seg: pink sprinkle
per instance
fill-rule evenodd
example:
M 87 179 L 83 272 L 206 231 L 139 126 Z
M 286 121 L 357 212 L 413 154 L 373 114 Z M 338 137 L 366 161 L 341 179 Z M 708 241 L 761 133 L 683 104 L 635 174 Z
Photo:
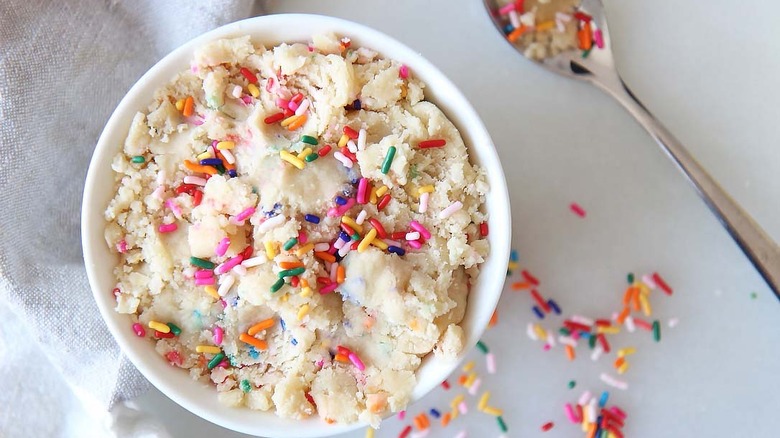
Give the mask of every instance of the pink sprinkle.
M 117 243 L 117 250 L 121 253 L 125 253 L 127 250 L 127 242 L 123 239 Z
M 267 80 L 266 87 L 266 91 L 270 92 L 272 89 L 275 83 L 275 79 L 272 77 L 271 77 Z
M 215 278 L 213 277 L 209 277 L 207 278 L 196 278 L 195 281 L 195 285 L 198 286 L 212 285 L 215 284 Z
M 578 401 L 578 404 L 583 406 L 586 405 L 591 398 L 592 395 L 590 391 L 587 390 L 583 392 Z
M 214 343 L 217 345 L 221 345 L 223 341 L 223 337 L 224 333 L 223 329 L 219 326 L 215 326 L 213 330 L 213 335 Z
M 498 13 L 501 15 L 505 15 L 509 13 L 511 11 L 515 10 L 515 4 L 516 3 L 512 2 L 498 9 Z
M 564 407 L 565 413 L 570 422 L 576 424 L 580 423 L 580 420 L 574 410 L 570 403 L 566 403 Z
M 132 328 L 137 337 L 144 337 L 146 333 L 144 327 L 139 323 L 133 323 Z
M 578 215 L 578 216 L 583 218 L 586 216 L 586 212 L 581 206 L 576 203 L 571 203 L 570 206 L 571 211 Z
M 415 249 L 419 249 L 422 247 L 422 243 L 420 241 L 416 240 L 412 241 L 407 241 L 408 245 Z
M 158 231 L 161 233 L 168 233 L 176 231 L 178 228 L 177 224 L 175 222 L 173 223 L 167 224 L 163 224 L 158 227 Z
M 220 241 L 215 250 L 217 256 L 224 256 L 229 247 L 230 244 L 230 240 L 227 236 Z
M 346 204 L 337 208 L 337 212 L 339 216 L 344 214 L 356 204 L 356 200 L 353 198 L 349 198 Z
M 290 101 L 287 106 L 288 109 L 292 111 L 296 111 L 298 109 L 299 105 L 299 103 L 292 101 Z
M 338 209 L 335 207 L 331 207 L 333 208 L 328 209 L 327 214 L 328 217 L 334 217 L 338 216 Z
M 419 232 L 420 232 L 425 239 L 429 239 L 431 238 L 431 234 L 423 225 L 416 221 L 411 221 L 410 223 L 410 227 Z
M 280 97 L 276 99 L 276 103 L 279 108 L 284 109 L 288 108 L 290 102 L 287 100 Z
M 404 65 L 400 65 L 402 66 L 399 69 L 399 77 L 403 79 L 405 79 L 408 77 L 409 73 L 408 66 Z
M 320 360 L 316 362 L 316 365 L 319 367 L 323 367 L 324 363 L 323 360 Z
M 552 348 L 550 344 L 546 343 L 545 345 L 544 343 L 543 349 L 544 351 L 548 351 Z
M 227 359 L 223 359 L 217 366 L 217 367 L 222 368 L 227 368 L 229 364 L 228 360 Z
M 239 222 L 243 221 L 250 217 L 256 211 L 255 207 L 249 207 L 234 217 L 235 220 Z
M 407 411 L 403 410 L 398 413 L 398 415 L 399 419 L 403 421 L 405 417 Z
M 252 97 L 248 95 L 244 95 L 241 99 L 244 104 L 248 105 L 252 103 Z
M 227 304 L 225 300 L 224 299 L 220 299 L 219 302 L 221 305 L 224 310 L 227 306 Z
M 358 186 L 357 201 L 360 204 L 367 204 L 367 195 L 368 179 L 364 177 L 359 180 Z
M 365 371 L 365 366 L 359 357 L 353 352 L 348 355 L 349 360 L 361 371 Z
M 610 408 L 611 411 L 622 419 L 624 419 L 628 416 L 627 415 L 623 410 L 618 407 L 613 405 Z
M 329 284 L 322 287 L 318 292 L 322 295 L 332 292 L 338 287 L 338 283 L 334 282 Z
M 603 49 L 604 47 L 604 43 L 603 34 L 601 30 L 600 29 L 596 29 L 594 33 L 594 40 L 596 44 L 596 45 L 599 49 Z
M 465 402 L 466 401 L 461 401 L 458 406 L 460 413 L 464 415 L 467 414 L 468 410 L 467 406 Z
M 195 272 L 194 276 L 199 279 L 202 278 L 209 278 L 213 277 L 213 271 L 211 270 L 207 270 L 203 269 L 205 270 L 199 270 Z
M 174 214 L 177 218 L 181 218 L 182 214 L 182 211 L 180 207 L 175 203 L 173 199 L 169 199 L 165 201 L 164 205 L 170 209 Z
M 234 267 L 239 264 L 243 261 L 243 255 L 238 255 L 225 262 L 218 266 L 215 270 L 216 273 L 220 275 L 225 273 L 229 271 Z
M 307 235 L 304 231 L 300 230 L 298 234 L 298 240 L 301 245 L 305 245 L 307 243 L 308 239 Z
M 486 356 L 486 367 L 489 374 L 495 374 L 496 372 L 496 367 L 495 358 L 493 354 L 494 353 L 488 353 Z

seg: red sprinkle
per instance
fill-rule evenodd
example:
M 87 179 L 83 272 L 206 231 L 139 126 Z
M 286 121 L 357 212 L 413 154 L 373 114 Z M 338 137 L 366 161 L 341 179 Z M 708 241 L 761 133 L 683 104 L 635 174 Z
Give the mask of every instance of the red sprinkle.
M 316 407 L 316 404 L 313 398 L 309 392 L 306 392 L 305 395 L 306 399 L 315 407 Z
M 259 81 L 258 80 L 255 74 L 251 72 L 248 68 L 244 67 L 240 68 L 240 73 L 247 79 L 249 83 L 254 84 L 255 84 Z
M 336 347 L 339 353 L 344 355 L 347 356 L 352 353 L 352 351 L 346 347 L 340 345 Z
M 441 385 L 445 390 L 449 390 L 450 389 L 450 385 L 447 380 L 444 380 L 441 384 Z
M 652 331 L 652 328 L 653 329 L 651 324 L 639 318 L 634 317 L 634 321 L 635 325 L 647 331 Z
M 554 423 L 553 422 L 549 422 L 542 425 L 541 430 L 544 432 L 546 432 L 550 430 L 554 427 Z
M 486 222 L 484 222 L 479 225 L 480 233 L 481 237 L 487 237 L 489 233 L 488 223 Z
M 387 234 L 384 228 L 380 222 L 376 219 L 374 218 L 370 218 L 369 221 L 373 227 L 377 230 L 377 234 L 378 234 L 380 238 L 386 238 Z
M 391 199 L 390 194 L 385 194 L 379 201 L 377 205 L 377 207 L 378 211 L 382 211 L 389 203 Z
M 175 193 L 177 194 L 186 193 L 192 195 L 195 190 L 196 190 L 198 186 L 191 184 L 181 184 L 175 189 Z
M 589 326 L 579 323 L 572 321 L 567 320 L 563 322 L 563 323 L 565 327 L 572 331 L 577 330 L 588 332 L 590 331 L 590 326 Z
M 303 100 L 304 96 L 302 93 L 297 93 L 297 94 L 293 96 L 290 100 L 292 102 L 299 103 Z
M 154 335 L 155 337 L 159 339 L 162 338 L 172 338 L 176 336 L 171 332 L 167 333 L 163 333 L 155 330 Z
M 347 147 L 345 146 L 346 147 L 342 147 L 340 150 L 344 156 L 345 155 L 348 158 L 354 162 L 358 161 L 357 160 L 357 157 L 353 153 L 349 151 Z
M 351 246 L 351 250 L 357 250 L 360 243 L 360 241 L 354 241 Z
M 289 108 L 285 108 L 284 111 L 284 118 L 291 117 L 293 114 L 294 116 L 294 111 L 290 110 Z
M 592 20 L 591 16 L 579 11 L 573 14 L 575 18 L 581 21 L 588 22 Z
M 193 204 L 194 206 L 198 206 L 201 204 L 203 197 L 203 192 L 199 190 L 196 190 L 194 193 L 193 198 L 194 196 Z
M 673 291 L 672 289 L 657 272 L 652 275 L 653 280 L 657 285 L 659 287 L 668 295 L 672 295 Z
M 355 232 L 351 227 L 344 223 L 341 223 L 340 225 L 342 229 L 347 235 L 351 236 L 356 233 Z
M 329 277 L 317 277 L 317 282 L 318 284 L 327 285 L 331 283 L 331 281 Z
M 285 118 L 285 114 L 284 112 L 280 112 L 269 116 L 264 119 L 264 123 L 268 124 L 272 124 L 277 122 L 280 121 Z
M 241 252 L 242 260 L 246 260 L 252 257 L 253 253 L 253 248 L 250 244 Z
M 405 240 L 406 232 L 395 232 L 391 233 L 391 239 L 396 240 Z
M 610 344 L 608 343 L 606 338 L 603 333 L 598 333 L 597 338 L 602 347 L 604 351 L 604 353 L 609 353 L 611 349 L 610 348 Z
M 320 148 L 318 152 L 317 152 L 320 157 L 324 157 L 326 155 L 332 150 L 332 146 L 328 145 L 326 145 L 321 148 Z
M 532 289 L 531 294 L 533 298 L 537 303 L 544 311 L 546 313 L 550 313 L 551 309 L 549 305 L 541 296 L 536 289 Z
M 538 286 L 540 283 L 538 279 L 532 275 L 526 270 L 523 270 L 521 273 L 525 280 L 534 285 Z
M 298 276 L 293 276 L 292 278 L 291 276 L 290 285 L 293 287 L 298 287 L 300 280 Z
M 412 426 L 411 425 L 407 425 L 401 432 L 399 435 L 399 438 L 405 438 L 410 434 L 412 430 Z
M 430 140 L 426 140 L 419 143 L 418 144 L 418 148 L 422 149 L 431 148 L 435 148 L 442 147 L 446 145 L 446 140 L 442 139 L 434 139 Z
M 348 126 L 344 126 L 343 131 L 343 133 L 349 137 L 349 138 L 354 140 L 358 138 L 359 134 L 359 133 L 350 127 Z
M 586 212 L 581 206 L 576 203 L 571 203 L 570 206 L 571 211 L 578 215 L 578 216 L 583 218 L 585 217 L 587 213 Z
M 595 321 L 595 325 L 598 326 L 605 327 L 609 327 L 612 325 L 610 320 L 602 319 L 598 319 Z

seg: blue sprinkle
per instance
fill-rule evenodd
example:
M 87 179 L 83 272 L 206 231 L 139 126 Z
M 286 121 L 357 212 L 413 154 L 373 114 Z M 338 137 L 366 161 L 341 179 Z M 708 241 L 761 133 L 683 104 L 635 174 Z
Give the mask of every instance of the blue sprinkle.
M 503 29 L 504 33 L 507 34 L 511 33 L 514 29 L 514 28 L 511 24 L 507 24 Z
M 544 314 L 541 309 L 537 306 L 533 306 L 532 311 L 533 309 L 533 311 L 539 319 L 544 319 Z
M 554 312 L 555 314 L 559 315 L 561 314 L 561 310 L 559 306 L 553 299 L 549 299 L 547 303 Z
M 580 338 L 581 337 L 585 339 L 590 339 L 591 337 L 591 333 L 589 332 L 579 331 Z
M 306 221 L 311 222 L 309 223 L 319 224 L 320 220 L 320 217 L 310 214 L 306 214 L 304 217 Z
M 284 320 L 282 319 L 280 319 L 280 323 L 282 330 L 286 330 L 286 324 Z
M 249 346 L 249 351 L 248 349 L 249 354 L 253 359 L 257 359 L 259 357 L 259 353 L 253 346 Z
M 515 250 L 511 250 L 510 256 L 510 260 L 517 262 L 519 258 L 518 252 Z
M 340 196 L 336 196 L 335 198 L 335 202 L 339 205 L 345 205 L 347 202 L 348 201 L 344 198 Z
M 352 184 L 357 184 L 359 183 L 359 179 L 357 179 L 353 178 L 351 181 Z
M 234 169 L 230 169 L 228 172 L 229 176 L 233 178 L 237 177 L 237 171 Z
M 298 344 L 298 341 L 294 338 L 292 338 L 291 342 L 294 346 Z
M 388 246 L 388 251 L 392 253 L 394 253 L 400 256 L 406 255 L 405 254 L 405 250 L 402 248 L 393 245 L 389 245 L 391 246 Z
M 210 158 L 206 159 L 200 160 L 200 164 L 202 165 L 211 166 L 221 165 L 222 163 L 221 159 L 215 158 Z
M 600 397 L 599 402 L 598 404 L 599 408 L 603 408 L 607 403 L 609 396 L 609 392 L 607 391 L 603 391 Z
M 431 416 L 432 416 L 437 419 L 440 418 L 441 415 L 439 411 L 434 408 L 431 408 L 430 411 Z
M 596 430 L 594 436 L 599 437 L 602 431 L 601 426 L 603 416 L 599 415 L 597 419 L 596 424 L 597 425 Z
M 362 107 L 361 101 L 357 99 L 352 103 L 352 105 L 353 109 L 358 110 L 360 110 Z
M 339 236 L 340 239 L 345 242 L 350 242 L 350 236 L 343 231 L 340 231 Z

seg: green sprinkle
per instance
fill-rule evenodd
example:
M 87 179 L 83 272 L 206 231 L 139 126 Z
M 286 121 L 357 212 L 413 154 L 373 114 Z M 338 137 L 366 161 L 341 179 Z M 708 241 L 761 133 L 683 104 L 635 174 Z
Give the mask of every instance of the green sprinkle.
M 596 340 L 597 340 L 596 336 L 591 334 L 591 335 L 588 341 L 589 347 L 590 349 L 594 349 L 596 344 Z
M 302 274 L 305 270 L 304 266 L 299 268 L 289 269 L 280 271 L 278 274 L 279 279 L 284 279 L 282 278 L 294 276 Z
M 629 285 L 632 285 L 634 283 L 635 279 L 634 275 L 633 273 L 629 273 L 627 276 L 627 281 Z
M 312 162 L 318 159 L 319 157 L 320 156 L 316 153 L 311 153 L 305 157 L 305 161 L 308 162 Z
M 176 336 L 178 336 L 181 334 L 181 330 L 178 326 L 173 323 L 170 323 L 170 322 L 166 324 L 170 329 L 171 333 L 172 333 Z
M 200 267 L 204 269 L 214 269 L 216 265 L 213 263 L 209 261 L 200 258 L 194 257 L 190 257 L 190 263 L 193 265 Z
M 318 140 L 315 138 L 311 136 L 307 135 L 302 135 L 301 140 L 303 142 L 312 145 L 318 145 Z
M 225 358 L 225 354 L 221 352 L 217 354 L 208 362 L 208 369 L 210 370 L 214 368 Z
M 145 162 L 145 158 L 144 157 L 139 155 L 140 156 L 133 156 L 131 159 L 132 163 L 141 164 Z
M 396 147 L 394 146 L 390 146 L 387 152 L 387 154 L 383 163 L 381 171 L 383 174 L 387 174 L 389 172 L 394 156 L 396 152 Z
M 658 320 L 654 320 L 652 328 L 653 328 L 653 337 L 655 342 L 660 342 L 661 337 L 660 328 L 660 323 Z
M 247 379 L 243 379 L 241 382 L 241 388 L 244 393 L 247 393 L 251 391 L 251 386 L 248 380 Z
M 482 352 L 482 353 L 487 354 L 489 351 L 488 347 L 481 341 L 478 341 L 476 345 Z
M 294 247 L 298 242 L 298 239 L 296 238 L 290 238 L 283 246 L 284 250 L 288 251 Z
M 350 237 L 352 241 L 356 241 L 360 240 L 360 237 L 358 233 L 356 233 L 350 236 Z
M 756 299 L 758 295 L 757 294 L 756 292 L 752 292 L 750 296 L 751 296 L 751 299 Z
M 220 175 L 222 175 L 226 172 L 226 168 L 221 164 L 218 164 L 212 167 L 215 167 Z
M 592 49 L 592 45 L 588 50 L 584 50 L 582 54 L 582 58 L 585 59 L 588 57 Z
M 509 430 L 508 429 L 502 417 L 503 416 L 497 416 L 497 421 L 500 428 L 503 433 L 505 433 Z
M 563 327 L 559 329 L 559 332 L 561 335 L 568 336 L 571 334 L 570 330 L 567 328 Z
M 568 383 L 568 387 L 569 389 L 573 389 L 576 385 L 576 381 L 572 380 L 571 379 Z
M 270 287 L 270 292 L 273 293 L 278 292 L 285 283 L 284 278 L 280 278 Z

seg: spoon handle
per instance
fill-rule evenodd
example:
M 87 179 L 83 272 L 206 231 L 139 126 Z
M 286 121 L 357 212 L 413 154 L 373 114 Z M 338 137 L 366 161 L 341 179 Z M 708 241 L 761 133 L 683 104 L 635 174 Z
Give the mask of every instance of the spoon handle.
M 699 195 L 719 220 L 762 276 L 776 296 L 780 299 L 780 248 L 753 219 L 706 171 L 689 153 L 679 141 L 648 111 L 622 82 L 616 81 L 609 84 L 595 82 L 596 84 L 623 105 L 647 131 L 678 167 L 697 190 Z

